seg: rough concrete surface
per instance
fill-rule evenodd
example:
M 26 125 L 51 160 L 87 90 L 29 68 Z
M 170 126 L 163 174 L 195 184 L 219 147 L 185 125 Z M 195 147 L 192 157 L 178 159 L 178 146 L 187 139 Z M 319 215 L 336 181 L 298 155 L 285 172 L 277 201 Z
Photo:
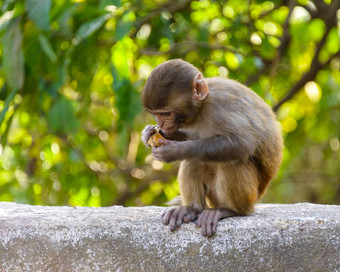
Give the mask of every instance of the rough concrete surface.
M 290 205 L 258 204 L 255 212 L 252 216 L 228 218 L 220 222 L 217 235 L 209 239 L 201 236 L 200 231 L 193 223 L 186 224 L 173 233 L 160 223 L 160 213 L 164 208 L 160 207 L 126 208 L 119 206 L 103 208 L 75 207 L 43 207 L 0 202 L 0 271 L 177 271 L 323 271 L 340 271 L 340 206 L 310 204 L 306 203 Z

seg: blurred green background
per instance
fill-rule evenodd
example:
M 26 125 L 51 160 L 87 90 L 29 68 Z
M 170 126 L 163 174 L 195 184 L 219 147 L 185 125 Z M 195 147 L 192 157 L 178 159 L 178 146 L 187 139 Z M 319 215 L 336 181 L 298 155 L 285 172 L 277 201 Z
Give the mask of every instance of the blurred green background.
M 248 85 L 273 107 L 281 124 L 285 141 L 284 160 L 278 176 L 272 183 L 263 201 L 284 203 L 307 202 L 340 204 L 340 153 L 339 148 L 340 126 L 340 1 L 321 0 L 275 1 L 196 1 L 184 0 L 180 1 L 68 0 L 0 0 L 0 192 L 0 201 L 48 205 L 68 205 L 105 206 L 117 204 L 124 205 L 160 205 L 178 194 L 176 175 L 178 164 L 165 164 L 153 159 L 149 151 L 140 141 L 141 132 L 145 125 L 154 123 L 152 117 L 143 111 L 140 101 L 140 93 L 147 77 L 155 66 L 170 58 L 182 58 L 198 67 L 206 77 L 226 76 Z

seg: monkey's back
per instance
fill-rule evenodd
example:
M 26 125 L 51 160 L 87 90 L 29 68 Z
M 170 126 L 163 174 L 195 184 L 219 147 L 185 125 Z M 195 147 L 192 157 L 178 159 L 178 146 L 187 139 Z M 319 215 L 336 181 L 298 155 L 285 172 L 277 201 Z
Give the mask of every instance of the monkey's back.
M 200 116 L 201 120 L 201 126 L 205 126 L 210 129 L 195 128 L 191 134 L 195 139 L 209 137 L 216 135 L 235 135 L 246 143 L 251 151 L 249 157 L 254 163 L 258 169 L 260 178 L 259 191 L 259 197 L 263 194 L 269 182 L 276 174 L 279 168 L 282 157 L 283 141 L 279 125 L 271 108 L 263 99 L 250 89 L 234 80 L 217 78 L 208 78 L 207 81 L 210 92 L 202 108 Z

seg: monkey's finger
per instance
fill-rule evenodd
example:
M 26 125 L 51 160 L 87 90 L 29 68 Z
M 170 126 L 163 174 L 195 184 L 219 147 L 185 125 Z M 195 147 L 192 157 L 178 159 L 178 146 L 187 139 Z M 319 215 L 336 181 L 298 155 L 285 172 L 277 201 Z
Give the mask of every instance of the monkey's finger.
M 142 141 L 147 147 L 151 147 L 148 144 L 148 142 L 151 136 L 156 133 L 156 126 L 152 125 L 147 125 L 149 126 L 146 126 L 144 130 L 142 132 Z
M 170 144 L 170 141 L 165 139 L 160 139 L 158 140 L 159 144 L 163 145 L 167 145 Z
M 173 211 L 177 208 L 175 207 L 168 207 L 164 209 L 161 214 L 161 218 L 163 218 L 168 212 L 172 212 L 170 213 L 175 212 Z
M 163 218 L 167 212 L 168 211 L 171 209 L 167 208 L 163 210 L 161 214 L 161 219 L 163 219 Z
M 186 224 L 187 223 L 191 222 L 195 220 L 197 215 L 196 214 L 196 213 L 192 211 L 193 212 L 191 212 L 188 214 L 184 216 L 183 220 Z
M 215 234 L 217 231 L 217 226 L 218 222 L 221 218 L 221 212 L 217 210 L 215 214 L 213 219 L 212 232 Z
M 163 157 L 161 152 L 161 148 L 163 147 L 156 147 L 152 149 L 152 154 L 154 158 L 160 161 L 163 161 Z
M 214 233 L 212 228 L 213 226 L 213 221 L 215 214 L 216 210 L 209 210 L 206 218 L 206 223 L 205 221 L 206 226 L 207 236 L 209 237 L 213 235 Z
M 208 210 L 205 210 L 202 216 L 201 223 L 201 232 L 203 236 L 207 236 L 207 223 L 206 225 L 208 214 Z
M 178 227 L 177 222 L 177 220 L 179 215 L 182 210 L 183 207 L 176 207 L 174 211 L 171 216 L 169 226 L 170 226 L 170 230 L 173 231 L 177 229 L 180 225 Z
M 177 217 L 176 224 L 177 227 L 180 227 L 183 221 L 184 216 L 188 213 L 188 208 L 184 207 L 181 207 L 181 210 Z
M 170 220 L 169 227 L 170 227 L 170 231 L 172 231 L 176 230 L 177 226 L 176 225 L 176 219 L 172 217 Z
M 168 225 L 170 223 L 170 219 L 175 210 L 176 209 L 171 208 L 173 209 L 168 209 L 164 211 L 164 215 L 162 217 L 162 222 L 164 225 Z
M 197 226 L 200 227 L 201 227 L 202 223 L 202 219 L 205 212 L 205 210 L 203 211 L 198 215 L 198 219 L 196 223 Z

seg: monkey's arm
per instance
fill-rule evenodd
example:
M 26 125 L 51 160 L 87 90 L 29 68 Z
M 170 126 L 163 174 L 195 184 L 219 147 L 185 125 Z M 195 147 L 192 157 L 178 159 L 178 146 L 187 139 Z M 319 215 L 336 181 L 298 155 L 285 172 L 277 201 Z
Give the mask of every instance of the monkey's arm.
M 187 154 L 191 157 L 197 157 L 202 160 L 209 161 L 224 161 L 245 159 L 246 158 L 254 153 L 256 149 L 255 139 L 252 135 L 234 136 L 236 135 L 221 136 L 215 136 L 208 138 L 192 141 L 187 145 L 186 150 Z
M 215 162 L 223 161 L 242 160 L 254 154 L 256 147 L 256 142 L 254 137 L 251 134 L 239 136 L 231 135 L 215 136 L 197 140 L 190 140 L 182 142 L 174 141 L 164 141 L 165 145 L 153 149 L 152 153 L 155 158 L 162 161 L 169 162 L 179 160 L 194 158 L 198 158 L 204 161 L 217 161 Z

